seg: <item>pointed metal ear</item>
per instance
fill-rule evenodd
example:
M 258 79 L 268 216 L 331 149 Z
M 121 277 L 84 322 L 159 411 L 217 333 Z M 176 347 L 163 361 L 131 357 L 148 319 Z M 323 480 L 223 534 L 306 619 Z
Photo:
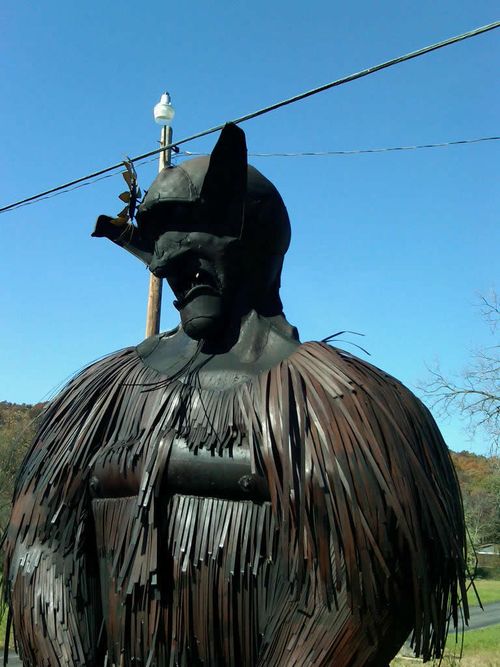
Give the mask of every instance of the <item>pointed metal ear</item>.
M 234 124 L 228 123 L 224 127 L 211 155 L 207 172 L 205 176 L 201 192 L 202 201 L 222 211 L 226 210 L 231 217 L 240 215 L 240 221 L 242 217 L 247 184 L 247 150 L 244 132 Z

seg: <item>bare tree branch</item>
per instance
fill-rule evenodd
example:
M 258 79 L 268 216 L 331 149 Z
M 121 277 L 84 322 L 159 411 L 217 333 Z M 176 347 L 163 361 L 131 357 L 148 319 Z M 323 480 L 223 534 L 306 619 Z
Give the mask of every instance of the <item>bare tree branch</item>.
M 500 317 L 500 301 L 496 290 L 492 289 L 487 299 L 484 295 L 480 295 L 480 302 L 481 314 L 484 320 L 487 322 L 491 329 L 492 333 L 495 333 Z
M 500 452 L 500 345 L 496 342 L 494 345 L 481 347 L 475 350 L 471 355 L 468 367 L 462 373 L 449 376 L 442 372 L 439 365 L 429 369 L 429 379 L 418 384 L 424 399 L 439 416 L 450 416 L 456 414 L 467 420 L 467 429 L 472 438 L 479 428 L 486 434 L 490 443 L 490 453 L 494 454 Z M 481 317 L 495 335 L 500 317 L 500 305 L 497 293 L 493 290 L 488 297 L 482 296 L 479 304 Z

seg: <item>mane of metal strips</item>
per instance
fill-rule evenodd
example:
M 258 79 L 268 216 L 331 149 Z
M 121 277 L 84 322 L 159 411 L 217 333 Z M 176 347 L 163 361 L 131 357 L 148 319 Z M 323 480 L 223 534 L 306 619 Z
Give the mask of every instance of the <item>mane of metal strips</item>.
M 462 600 L 468 616 L 464 586 L 464 532 L 460 494 L 447 449 L 428 410 L 396 380 L 351 355 L 321 343 L 305 343 L 280 365 L 226 391 L 199 389 L 191 376 L 169 381 L 141 361 L 134 347 L 120 351 L 82 371 L 46 409 L 37 437 L 18 478 L 11 523 L 6 539 L 5 583 L 18 648 L 25 665 L 103 665 L 106 652 L 109 666 L 330 666 L 343 667 L 387 664 L 411 628 L 416 649 L 427 660 L 442 653 L 450 615 L 456 624 Z M 164 478 L 173 439 L 183 438 L 191 448 L 250 447 L 252 469 L 267 478 L 270 501 L 239 501 L 170 493 Z M 92 469 L 97 457 L 118 456 L 124 477 L 140 470 L 142 482 L 138 495 L 103 498 L 91 496 Z

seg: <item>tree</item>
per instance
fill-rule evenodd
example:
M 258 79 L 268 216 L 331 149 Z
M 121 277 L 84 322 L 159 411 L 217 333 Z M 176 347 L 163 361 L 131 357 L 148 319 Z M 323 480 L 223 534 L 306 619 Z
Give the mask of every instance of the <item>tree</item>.
M 430 377 L 428 381 L 420 383 L 419 387 L 429 407 L 442 417 L 457 414 L 466 419 L 468 423 L 468 431 L 472 438 L 479 429 L 485 433 L 490 443 L 490 453 L 494 454 L 500 452 L 500 345 L 496 337 L 498 333 L 500 317 L 500 302 L 496 292 L 492 291 L 488 298 L 482 296 L 480 305 L 482 319 L 489 328 L 493 338 L 493 345 L 479 347 L 472 352 L 468 365 L 462 373 L 448 376 L 442 372 L 438 365 L 433 369 L 429 369 Z
M 452 459 L 456 470 L 462 493 L 465 517 L 470 540 L 474 547 L 490 542 L 500 542 L 500 459 L 496 457 L 487 457 L 463 451 L 459 453 L 451 452 Z
M 33 439 L 35 428 L 35 421 L 43 406 L 41 404 L 34 406 L 13 404 L 3 401 L 0 404 L 0 538 L 5 528 L 9 518 L 15 478 L 29 445 Z

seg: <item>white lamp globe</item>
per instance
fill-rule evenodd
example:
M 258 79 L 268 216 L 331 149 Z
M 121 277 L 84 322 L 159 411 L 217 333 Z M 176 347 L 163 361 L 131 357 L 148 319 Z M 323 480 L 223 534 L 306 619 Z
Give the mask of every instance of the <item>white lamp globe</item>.
M 170 97 L 169 93 L 165 92 L 161 96 L 160 102 L 155 105 L 153 110 L 155 122 L 160 125 L 168 125 L 173 118 L 175 114 L 175 110 L 171 104 Z

